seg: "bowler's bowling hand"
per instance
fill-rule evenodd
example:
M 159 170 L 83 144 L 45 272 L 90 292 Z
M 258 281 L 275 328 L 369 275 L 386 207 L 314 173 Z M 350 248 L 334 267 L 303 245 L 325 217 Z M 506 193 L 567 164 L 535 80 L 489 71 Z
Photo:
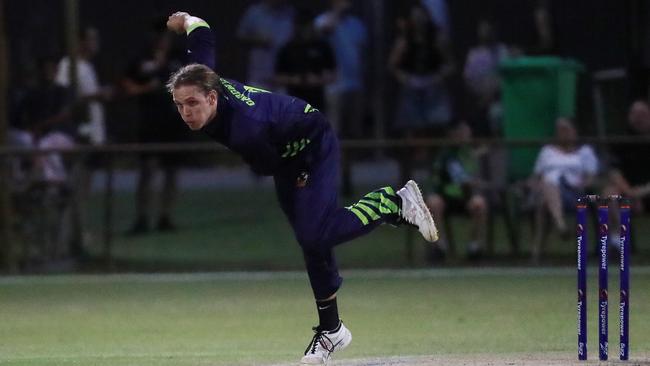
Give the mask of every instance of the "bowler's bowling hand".
M 189 14 L 185 12 L 176 12 L 169 16 L 166 24 L 168 29 L 176 33 L 180 34 L 185 33 L 186 29 L 185 24 L 186 18 L 189 17 Z

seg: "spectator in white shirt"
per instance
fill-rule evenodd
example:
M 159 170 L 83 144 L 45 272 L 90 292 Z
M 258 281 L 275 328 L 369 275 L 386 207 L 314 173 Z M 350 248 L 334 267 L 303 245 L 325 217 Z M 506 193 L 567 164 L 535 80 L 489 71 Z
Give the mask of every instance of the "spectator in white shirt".
M 275 74 L 275 64 L 278 51 L 292 38 L 294 31 L 294 23 L 295 9 L 285 0 L 264 0 L 252 5 L 247 9 L 240 22 L 237 31 L 237 38 L 249 48 L 247 83 L 254 86 L 269 89 L 275 89 L 273 82 Z
M 105 144 L 106 140 L 106 132 L 103 102 L 110 97 L 110 89 L 101 87 L 94 67 L 91 62 L 92 57 L 97 53 L 99 45 L 97 31 L 92 28 L 88 28 L 82 35 L 79 41 L 79 50 L 76 59 L 76 78 L 77 84 L 76 99 L 85 109 L 78 123 L 77 137 L 82 141 L 95 145 Z M 56 83 L 64 87 L 70 87 L 71 83 L 70 76 L 70 60 L 69 56 L 65 56 L 60 61 L 58 65 L 56 77 Z
M 531 182 L 536 199 L 535 222 L 535 236 L 532 251 L 533 261 L 538 261 L 546 229 L 545 218 L 549 213 L 556 229 L 566 238 L 569 232 L 564 213 L 575 209 L 576 200 L 587 192 L 598 172 L 599 161 L 592 147 L 578 144 L 578 135 L 575 127 L 571 120 L 561 117 L 556 120 L 555 129 L 556 143 L 543 146 L 537 158 Z
M 72 91 L 74 105 L 72 119 L 77 126 L 75 138 L 79 144 L 101 145 L 106 143 L 107 138 L 103 102 L 109 100 L 112 94 L 111 88 L 104 88 L 100 86 L 99 79 L 91 60 L 99 48 L 99 38 L 97 32 L 94 28 L 87 28 L 80 36 L 77 55 L 75 55 L 76 67 L 76 90 Z M 74 164 L 73 179 L 74 200 L 73 205 L 73 222 L 71 252 L 74 257 L 83 258 L 85 254 L 84 242 L 89 240 L 91 235 L 86 224 L 86 205 L 90 192 L 92 171 L 100 165 L 101 161 L 97 155 L 85 155 Z M 66 56 L 61 59 L 58 65 L 55 82 L 64 87 L 70 87 L 72 83 L 71 76 L 70 57 Z

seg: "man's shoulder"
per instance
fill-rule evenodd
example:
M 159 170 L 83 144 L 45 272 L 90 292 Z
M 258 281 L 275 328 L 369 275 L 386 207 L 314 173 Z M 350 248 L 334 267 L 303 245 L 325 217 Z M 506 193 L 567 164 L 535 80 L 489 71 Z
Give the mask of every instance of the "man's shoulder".
M 358 31 L 365 31 L 366 29 L 364 22 L 362 19 L 355 15 L 348 15 L 343 19 L 342 24 L 343 24 L 352 29 Z
M 593 147 L 591 145 L 585 144 L 581 146 L 580 145 L 579 152 L 582 154 L 594 154 L 595 156 L 595 151 Z
M 263 88 L 245 84 L 235 80 L 223 78 L 221 78 L 221 84 L 223 88 L 225 96 L 229 100 L 231 105 L 247 109 L 256 109 L 257 107 L 261 107 L 265 108 L 269 103 L 275 103 L 280 102 L 284 103 L 289 101 L 288 96 L 283 94 L 273 92 Z
M 265 9 L 263 5 L 264 4 L 258 3 L 251 5 L 247 7 L 245 11 L 245 15 L 252 16 L 256 16 L 261 14 L 265 12 Z

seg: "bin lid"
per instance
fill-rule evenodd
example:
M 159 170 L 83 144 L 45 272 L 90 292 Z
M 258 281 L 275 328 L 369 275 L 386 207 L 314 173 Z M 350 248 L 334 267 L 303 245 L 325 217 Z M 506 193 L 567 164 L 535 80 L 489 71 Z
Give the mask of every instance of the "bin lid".
M 572 59 L 556 57 L 554 56 L 523 56 L 519 57 L 509 58 L 500 63 L 499 68 L 502 73 L 506 74 L 518 72 L 541 71 L 552 71 L 565 70 L 577 72 L 581 72 L 584 71 L 584 66 L 578 62 Z

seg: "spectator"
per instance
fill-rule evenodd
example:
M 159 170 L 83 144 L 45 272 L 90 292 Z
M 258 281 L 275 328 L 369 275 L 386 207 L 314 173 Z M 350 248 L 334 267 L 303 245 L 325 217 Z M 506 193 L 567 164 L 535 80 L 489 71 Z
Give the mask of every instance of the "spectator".
M 247 83 L 253 86 L 270 89 L 274 89 L 273 80 L 277 55 L 278 50 L 290 40 L 293 34 L 294 10 L 285 0 L 262 0 L 247 9 L 238 27 L 237 36 L 249 49 Z
M 421 0 L 422 5 L 425 7 L 430 17 L 436 26 L 446 39 L 450 39 L 451 27 L 450 20 L 447 2 L 446 0 Z
M 636 144 L 626 145 L 614 145 L 612 150 L 614 158 L 611 164 L 613 168 L 608 172 L 607 181 L 603 191 L 603 195 L 621 195 L 632 199 L 632 207 L 636 214 L 644 213 L 650 205 L 650 173 L 647 168 L 650 164 L 650 144 Z M 637 100 L 630 106 L 628 114 L 628 132 L 630 136 L 646 137 L 650 136 L 650 107 L 645 100 Z M 611 205 L 612 212 L 610 216 L 613 221 L 610 227 L 610 242 L 618 247 L 618 236 L 619 218 L 617 213 L 618 205 Z
M 546 232 L 546 215 L 550 214 L 554 226 L 564 238 L 569 235 L 569 227 L 566 222 L 564 213 L 575 209 L 576 200 L 585 194 L 592 185 L 599 168 L 599 162 L 594 151 L 590 146 L 578 144 L 578 136 L 576 128 L 571 120 L 561 117 L 556 120 L 555 127 L 555 143 L 543 146 L 536 160 L 531 181 L 535 206 L 535 234 L 531 251 L 533 263 L 538 263 Z
M 401 88 L 396 128 L 402 131 L 404 136 L 411 137 L 424 131 L 445 126 L 451 121 L 451 108 L 447 89 L 445 83 L 447 79 L 454 70 L 445 43 L 444 38 L 440 36 L 438 29 L 430 19 L 426 10 L 422 5 L 414 5 L 411 9 L 407 19 L 400 21 L 401 33 L 395 41 L 390 55 L 389 66 L 393 74 L 399 83 Z
M 91 61 L 93 57 L 99 50 L 99 38 L 97 32 L 94 28 L 87 28 L 82 33 L 79 40 L 78 52 L 75 56 L 76 64 L 76 72 L 77 90 L 73 92 L 75 103 L 71 117 L 77 126 L 74 137 L 78 143 L 97 146 L 105 143 L 107 138 L 106 132 L 103 102 L 111 98 L 112 92 L 110 88 L 101 88 L 99 78 Z M 100 162 L 97 156 L 87 156 L 74 167 L 74 226 L 75 224 L 73 249 L 74 255 L 78 257 L 84 254 L 83 246 L 90 234 L 85 223 L 85 204 L 88 200 L 91 183 L 91 171 L 97 168 Z M 59 61 L 56 77 L 56 83 L 64 87 L 71 87 L 70 66 L 70 58 L 66 56 Z
M 71 135 L 75 133 L 74 127 L 70 123 L 70 94 L 68 89 L 55 83 L 57 63 L 49 58 L 38 61 L 36 76 L 33 81 L 28 81 L 26 87 L 15 101 L 12 119 L 12 128 L 26 132 L 32 135 L 33 140 L 37 140 L 51 132 L 58 131 Z
M 483 19 L 478 22 L 477 29 L 477 45 L 471 48 L 467 55 L 463 72 L 463 76 L 468 93 L 469 104 L 468 106 L 470 122 L 477 136 L 495 136 L 500 134 L 500 118 L 494 114 L 500 109 L 500 80 L 498 72 L 498 65 L 509 56 L 509 50 L 503 43 L 499 42 L 492 24 L 487 20 Z
M 285 87 L 287 94 L 301 98 L 322 111 L 325 107 L 324 87 L 334 80 L 335 70 L 335 62 L 333 52 L 329 44 L 324 40 L 318 37 L 315 31 L 312 18 L 302 11 L 296 16 L 295 31 L 294 36 L 287 45 L 280 49 L 276 66 L 276 84 Z
M 70 101 L 68 89 L 55 84 L 56 65 L 54 61 L 46 59 L 39 66 L 40 80 L 34 89 L 28 91 L 23 102 L 21 116 L 23 128 L 30 133 L 34 146 L 43 149 L 70 148 L 74 146 L 73 129 L 69 122 L 70 113 Z M 34 157 L 34 169 L 32 178 L 48 183 L 60 185 L 67 184 L 68 177 L 66 165 L 61 154 L 53 153 L 44 155 L 38 155 Z
M 182 62 L 172 54 L 172 34 L 165 32 L 166 18 L 155 31 L 154 39 L 146 54 L 132 64 L 122 82 L 126 94 L 137 98 L 140 116 L 137 128 L 138 143 L 168 143 L 185 141 L 187 134 L 173 105 L 169 100 L 165 85 L 167 78 L 182 66 Z M 159 212 L 156 228 L 161 231 L 175 230 L 175 225 L 172 219 L 172 212 L 177 193 L 177 173 L 180 159 L 178 154 L 153 153 L 142 153 L 139 158 L 139 173 L 135 204 L 136 208 L 136 218 L 128 233 L 134 235 L 149 232 L 154 178 L 157 166 L 163 171 L 163 181 L 160 195 Z
M 531 49 L 527 53 L 531 55 L 549 55 L 558 54 L 557 46 L 555 41 L 552 15 L 550 9 L 550 4 L 548 0 L 539 0 L 534 9 L 533 14 L 535 26 L 535 43 Z
M 30 235 L 27 247 L 24 252 L 26 261 L 47 261 L 67 258 L 70 253 L 69 238 L 64 234 L 69 233 L 68 196 L 69 192 L 68 167 L 63 156 L 57 152 L 12 159 L 12 191 L 20 201 L 20 207 L 16 213 L 21 216 L 19 227 L 28 228 L 30 224 L 37 226 L 20 234 Z M 68 90 L 54 83 L 57 63 L 47 58 L 38 62 L 37 76 L 27 87 L 16 102 L 13 112 L 9 143 L 15 146 L 44 149 L 64 149 L 74 147 L 74 142 L 70 134 L 74 130 L 69 123 L 70 100 Z
M 77 122 L 79 126 L 75 136 L 83 142 L 93 145 L 100 145 L 106 143 L 106 132 L 103 102 L 109 99 L 112 94 L 110 88 L 102 88 L 99 82 L 99 78 L 92 63 L 92 59 L 99 50 L 99 37 L 97 31 L 93 28 L 87 28 L 80 37 L 78 54 L 76 56 L 76 65 L 77 73 L 76 77 L 78 90 L 73 92 L 81 105 L 82 115 Z M 70 87 L 70 58 L 66 56 L 59 61 L 56 77 L 56 83 L 64 87 Z
M 366 61 L 367 30 L 362 21 L 352 13 L 352 4 L 350 0 L 330 0 L 330 9 L 318 16 L 315 20 L 315 26 L 320 35 L 326 36 L 334 52 L 337 68 L 336 80 L 326 88 L 327 108 L 327 114 L 333 128 L 341 138 L 360 138 L 368 136 L 363 131 L 365 108 L 364 72 Z M 352 160 L 351 155 L 347 153 L 342 160 L 341 172 L 342 176 L 341 190 L 343 195 L 350 197 L 353 193 L 351 171 Z
M 67 89 L 55 83 L 56 67 L 56 62 L 49 59 L 44 59 L 38 62 L 37 78 L 26 87 L 16 104 L 12 118 L 12 135 L 16 144 L 28 147 L 51 148 L 67 148 L 74 145 L 72 135 L 75 129 L 69 124 L 70 110 L 70 97 Z M 26 179 L 59 184 L 67 183 L 67 170 L 62 157 L 60 154 L 35 155 L 29 164 L 30 170 Z
M 359 18 L 352 14 L 352 3 L 348 0 L 331 0 L 329 10 L 318 16 L 315 20 L 315 24 L 317 31 L 328 39 L 335 55 L 337 70 L 336 80 L 327 89 L 328 106 L 327 111 L 331 123 L 341 136 L 345 138 L 358 138 L 363 136 L 363 118 L 365 109 L 364 98 L 364 86 L 365 50 L 367 42 L 367 31 L 365 26 Z
M 428 195 L 426 199 L 427 205 L 439 223 L 439 244 L 434 248 L 433 259 L 437 259 L 445 255 L 445 250 L 449 247 L 448 234 L 445 230 L 445 221 L 449 212 L 468 212 L 472 221 L 470 242 L 467 246 L 467 254 L 469 259 L 478 259 L 483 254 L 486 240 L 488 205 L 486 198 L 482 191 L 482 183 L 479 177 L 479 150 L 469 146 L 472 136 L 471 128 L 464 120 L 448 129 L 448 136 L 456 145 L 441 151 L 434 163 L 432 176 L 433 180 L 432 193 Z

